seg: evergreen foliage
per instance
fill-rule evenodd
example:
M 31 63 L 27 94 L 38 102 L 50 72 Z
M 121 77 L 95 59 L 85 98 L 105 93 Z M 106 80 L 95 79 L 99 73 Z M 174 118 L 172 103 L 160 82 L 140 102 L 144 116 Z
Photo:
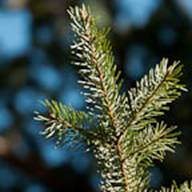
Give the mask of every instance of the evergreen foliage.
M 72 144 L 80 139 L 86 143 L 88 148 L 92 150 L 100 168 L 100 172 L 102 179 L 100 187 L 102 192 L 136 192 L 149 191 L 149 175 L 146 168 L 153 166 L 154 159 L 163 161 L 166 151 L 174 152 L 175 146 L 178 142 L 177 137 L 178 133 L 175 126 L 168 126 L 162 121 L 158 121 L 157 117 L 162 115 L 169 109 L 168 104 L 178 98 L 181 94 L 181 92 L 186 90 L 184 85 L 180 83 L 180 77 L 182 73 L 182 66 L 177 61 L 168 66 L 168 60 L 164 59 L 153 69 L 138 82 L 136 83 L 136 87 L 131 89 L 126 93 L 121 94 L 122 81 L 120 75 L 114 62 L 111 45 L 106 38 L 108 30 L 97 30 L 95 18 L 90 14 L 90 10 L 83 5 L 82 7 L 69 8 L 68 12 L 72 21 L 71 25 L 75 35 L 75 39 L 71 49 L 75 58 L 73 64 L 78 66 L 82 78 L 79 82 L 83 88 L 83 93 L 87 106 L 87 113 L 73 109 L 60 103 L 53 101 L 45 101 L 44 104 L 48 110 L 47 114 L 36 113 L 35 119 L 44 122 L 45 128 L 42 134 L 47 138 L 55 138 L 56 144 L 72 142 Z M 161 192 L 185 192 L 192 191 L 192 184 L 185 183 L 179 187 L 175 184 L 169 189 L 162 188 Z

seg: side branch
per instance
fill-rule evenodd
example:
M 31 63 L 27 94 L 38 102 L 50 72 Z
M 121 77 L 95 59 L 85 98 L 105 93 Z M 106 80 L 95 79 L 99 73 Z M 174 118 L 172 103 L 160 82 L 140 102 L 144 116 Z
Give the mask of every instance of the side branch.
M 119 142 L 122 142 L 123 138 L 125 138 L 128 133 L 130 128 L 133 130 L 140 130 L 149 124 L 156 122 L 155 116 L 156 117 L 164 114 L 164 111 L 170 109 L 167 105 L 176 99 L 181 95 L 181 91 L 186 91 L 185 86 L 179 83 L 179 77 L 181 76 L 181 72 L 182 66 L 178 66 L 179 62 L 175 62 L 170 66 L 168 68 L 168 59 L 163 59 L 160 64 L 156 66 L 155 70 L 151 70 L 148 76 L 145 76 L 141 81 L 137 83 L 137 86 L 129 91 L 129 97 L 131 102 L 130 106 L 131 116 L 127 123 L 124 133 L 120 137 Z
M 76 111 L 69 107 L 63 105 L 54 101 L 50 101 L 46 100 L 44 104 L 48 111 L 48 115 L 42 115 L 37 112 L 35 116 L 35 120 L 41 121 L 45 123 L 45 128 L 41 133 L 47 138 L 51 138 L 55 137 L 56 139 L 56 145 L 60 144 L 68 133 L 71 137 L 77 137 L 82 138 L 87 141 L 101 139 L 95 130 L 94 131 L 89 128 L 89 126 L 95 126 L 84 112 Z
M 129 151 L 127 155 L 128 157 L 132 157 L 137 154 L 147 154 L 149 159 L 151 152 L 153 157 L 154 158 L 158 158 L 156 159 L 162 160 L 164 156 L 164 152 L 167 151 L 173 152 L 174 150 L 175 144 L 179 144 L 180 143 L 177 139 L 177 136 L 181 133 L 179 132 L 175 132 L 176 127 L 175 126 L 171 127 L 167 127 L 162 121 L 161 123 L 157 123 L 156 126 L 149 125 L 149 126 L 145 128 L 145 130 L 140 133 L 135 139 L 135 143 L 139 142 L 134 147 L 133 145 L 133 150 Z M 142 140 L 142 142 L 136 141 L 138 140 Z

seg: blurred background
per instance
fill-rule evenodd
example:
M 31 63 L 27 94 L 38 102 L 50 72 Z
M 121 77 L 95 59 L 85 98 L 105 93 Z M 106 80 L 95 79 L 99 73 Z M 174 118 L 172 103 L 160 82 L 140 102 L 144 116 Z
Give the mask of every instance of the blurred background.
M 179 60 L 184 64 L 183 82 L 187 85 L 189 92 L 185 94 L 171 106 L 171 110 L 165 117 L 168 124 L 177 124 L 182 132 L 180 139 L 184 145 L 177 146 L 175 154 L 167 154 L 164 163 L 156 162 L 155 167 L 149 169 L 152 175 L 150 186 L 158 189 L 160 185 L 169 186 L 172 179 L 180 183 L 187 179 L 192 179 L 192 94 L 191 90 L 192 86 L 191 80 L 192 74 L 192 0 L 186 0 L 70 0 L 0 0 L 0 191 L 5 192 L 19 191 L 30 192 L 47 192 L 56 191 L 75 192 L 79 191 L 92 192 L 99 191 L 97 186 L 100 179 L 96 172 L 96 165 L 91 154 L 70 150 L 63 148 L 55 150 L 53 142 L 45 140 L 39 133 L 42 129 L 41 125 L 33 120 L 33 111 L 41 108 L 39 101 L 45 98 L 53 98 L 78 109 L 85 109 L 85 104 L 80 94 L 80 86 L 76 83 L 78 75 L 70 64 L 71 57 L 69 47 L 72 40 L 72 35 L 66 10 L 69 6 L 79 5 L 84 2 L 91 7 L 94 15 L 99 17 L 98 27 L 112 27 L 109 36 L 112 43 L 116 62 L 125 80 L 124 88 L 127 89 L 133 86 L 139 78 L 164 57 L 168 57 L 170 61 Z

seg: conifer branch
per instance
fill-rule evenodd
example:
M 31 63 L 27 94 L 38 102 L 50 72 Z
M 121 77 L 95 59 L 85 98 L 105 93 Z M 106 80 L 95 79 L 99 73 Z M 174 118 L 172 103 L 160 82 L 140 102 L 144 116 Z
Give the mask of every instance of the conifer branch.
M 171 103 L 173 101 L 178 98 L 181 94 L 181 90 L 186 90 L 184 85 L 179 84 L 179 78 L 181 74 L 182 65 L 178 65 L 180 62 L 175 62 L 170 66 L 168 68 L 168 59 L 163 59 L 160 64 L 156 66 L 155 70 L 151 69 L 148 76 L 146 76 L 139 82 L 137 82 L 137 86 L 129 91 L 129 97 L 131 102 L 130 109 L 131 107 L 132 116 L 128 122 L 127 128 L 133 124 L 138 126 L 137 123 L 139 121 L 146 120 L 144 121 L 151 120 L 152 123 L 155 119 L 153 118 L 164 114 L 163 111 L 168 110 L 167 104 Z M 141 124 L 141 128 L 143 127 Z
M 74 44 L 70 47 L 75 58 L 73 64 L 78 66 L 82 78 L 79 82 L 84 88 L 83 93 L 87 104 L 88 114 L 77 111 L 54 101 L 45 101 L 45 105 L 48 110 L 48 115 L 37 114 L 36 119 L 44 122 L 45 126 L 43 133 L 47 138 L 56 138 L 56 142 L 59 143 L 69 137 L 72 142 L 77 139 L 81 139 L 85 140 L 87 144 L 93 146 L 92 150 L 100 168 L 100 173 L 102 177 L 101 186 L 102 192 L 139 192 L 148 191 L 149 187 L 149 175 L 146 169 L 150 166 L 152 166 L 154 159 L 163 160 L 166 152 L 174 152 L 175 145 L 179 143 L 177 139 L 178 133 L 173 126 L 169 127 L 163 122 L 158 122 L 156 118 L 169 109 L 168 105 L 180 96 L 182 91 L 186 91 L 185 86 L 180 83 L 180 79 L 182 67 L 179 62 L 175 62 L 168 67 L 168 60 L 164 59 L 139 82 L 136 83 L 136 88 L 132 88 L 128 93 L 128 97 L 124 94 L 120 94 L 122 82 L 119 78 L 120 75 L 114 62 L 111 45 L 106 38 L 107 34 L 107 30 L 98 30 L 94 17 L 90 15 L 90 10 L 83 5 L 82 7 L 69 8 L 68 12 L 72 21 L 71 25 L 75 35 Z M 162 187 L 162 192 L 183 192 L 189 190 L 191 186 L 186 183 L 179 188 L 175 185 L 169 190 Z
M 176 137 L 176 136 L 181 133 L 175 131 L 176 127 L 174 126 L 170 127 L 166 127 L 168 126 L 162 122 L 161 123 L 157 123 L 154 125 L 151 124 L 146 127 L 143 132 L 139 132 L 137 135 L 133 136 L 131 146 L 127 146 L 125 142 L 124 150 L 125 148 L 126 152 L 124 153 L 127 153 L 127 157 L 132 157 L 136 155 L 142 156 L 139 159 L 139 161 L 145 161 L 146 164 L 146 160 L 150 163 L 146 165 L 149 166 L 151 162 L 152 163 L 154 159 L 163 160 L 164 154 L 165 156 L 165 151 L 175 152 L 174 151 L 175 144 L 179 144 L 179 143 Z
M 120 85 L 117 84 L 118 79 L 119 75 L 117 75 L 116 68 L 113 63 L 113 58 L 112 56 L 110 43 L 105 38 L 106 34 L 97 30 L 95 21 L 86 8 L 83 6 L 81 9 L 77 8 L 73 9 L 73 8 L 70 9 L 69 14 L 72 20 L 72 28 L 76 35 L 76 40 L 72 48 L 75 54 L 79 60 L 75 64 L 81 66 L 80 72 L 84 79 L 81 83 L 89 92 L 85 94 L 87 98 L 86 101 L 96 104 L 91 109 L 95 112 L 95 108 L 99 109 L 99 118 L 103 128 L 108 130 L 110 127 L 110 132 L 108 131 L 113 137 L 109 139 L 114 139 L 117 144 L 117 139 L 116 135 L 119 134 L 125 122 L 124 120 L 126 101 L 127 103 L 126 97 L 123 98 L 119 93 Z M 124 168 L 123 162 L 121 162 L 122 157 L 121 153 L 121 149 L 119 145 L 115 144 L 114 146 L 115 148 L 114 153 L 115 151 L 119 164 L 119 169 L 121 170 L 121 174 L 124 178 L 123 184 L 127 192 L 128 186 L 127 177 Z M 86 68 L 87 69 L 82 69 L 82 66 Z M 108 161 L 111 159 L 105 159 Z
M 119 80 L 119 73 L 117 73 L 116 68 L 113 62 L 113 57 L 111 51 L 111 46 L 109 42 L 106 38 L 107 30 L 99 31 L 96 26 L 95 18 L 90 14 L 89 10 L 83 4 L 82 8 L 71 8 L 68 12 L 72 20 L 72 28 L 76 35 L 76 39 L 73 46 L 71 47 L 76 58 L 74 64 L 81 67 L 79 71 L 83 78 L 83 80 L 79 82 L 84 88 L 85 90 L 83 94 L 86 96 L 86 101 L 89 105 L 88 107 L 89 113 L 93 114 L 97 114 L 98 118 L 102 119 L 101 123 L 103 127 L 108 129 L 110 126 L 114 131 L 114 135 L 118 134 L 124 123 L 125 108 L 127 100 L 125 96 L 120 96 L 119 91 L 122 83 L 117 83 Z
M 56 146 L 62 144 L 63 140 L 67 134 L 71 136 L 71 142 L 73 142 L 74 139 L 79 138 L 86 140 L 86 142 L 91 143 L 91 141 L 94 137 L 94 140 L 98 139 L 99 134 L 97 137 L 95 134 L 90 128 L 89 126 L 94 126 L 87 114 L 84 114 L 86 113 L 80 111 L 76 111 L 70 107 L 66 106 L 65 107 L 62 103 L 58 103 L 55 101 L 50 101 L 46 100 L 42 103 L 47 109 L 48 110 L 48 114 L 47 115 L 43 115 L 36 111 L 35 120 L 44 122 L 45 126 L 45 129 L 40 133 L 43 135 L 47 138 L 51 138 L 55 137 L 56 142 Z M 67 142 L 69 142 L 70 141 L 68 138 Z
M 179 77 L 183 74 L 181 73 L 182 65 L 179 65 L 179 62 L 175 62 L 168 67 L 168 59 L 163 59 L 160 64 L 156 66 L 155 70 L 151 69 L 147 77 L 146 74 L 142 80 L 136 84 L 136 88 L 132 88 L 129 92 L 129 99 L 130 103 L 129 108 L 131 114 L 126 126 L 125 132 L 121 135 L 120 142 L 128 134 L 134 130 L 140 130 L 149 124 L 156 122 L 156 117 L 164 114 L 164 110 L 165 111 L 169 110 L 168 104 L 172 102 L 176 99 L 181 95 L 181 91 L 186 91 L 185 85 L 179 84 L 180 80 Z

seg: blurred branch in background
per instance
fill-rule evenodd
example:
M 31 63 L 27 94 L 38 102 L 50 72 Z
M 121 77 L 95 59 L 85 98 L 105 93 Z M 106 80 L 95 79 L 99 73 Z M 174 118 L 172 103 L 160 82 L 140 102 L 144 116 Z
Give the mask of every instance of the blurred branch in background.
M 86 182 L 86 177 L 83 177 L 73 171 L 70 167 L 65 165 L 61 166 L 58 168 L 52 168 L 44 164 L 42 160 L 37 156 L 35 154 L 31 154 L 25 158 L 24 159 L 14 154 L 14 150 L 13 149 L 14 147 L 15 135 L 14 138 L 5 139 L 4 137 L 0 137 L 0 156 L 1 160 L 2 160 L 9 164 L 10 168 L 14 168 L 15 171 L 20 171 L 25 175 L 31 179 L 39 182 L 46 186 L 49 190 L 56 191 L 64 190 L 71 191 L 76 191 L 80 188 L 85 190 L 86 191 L 92 191 L 91 187 L 84 187 L 87 185 Z M 71 178 L 75 184 L 76 182 L 76 185 L 71 185 L 70 180 L 71 182 Z

